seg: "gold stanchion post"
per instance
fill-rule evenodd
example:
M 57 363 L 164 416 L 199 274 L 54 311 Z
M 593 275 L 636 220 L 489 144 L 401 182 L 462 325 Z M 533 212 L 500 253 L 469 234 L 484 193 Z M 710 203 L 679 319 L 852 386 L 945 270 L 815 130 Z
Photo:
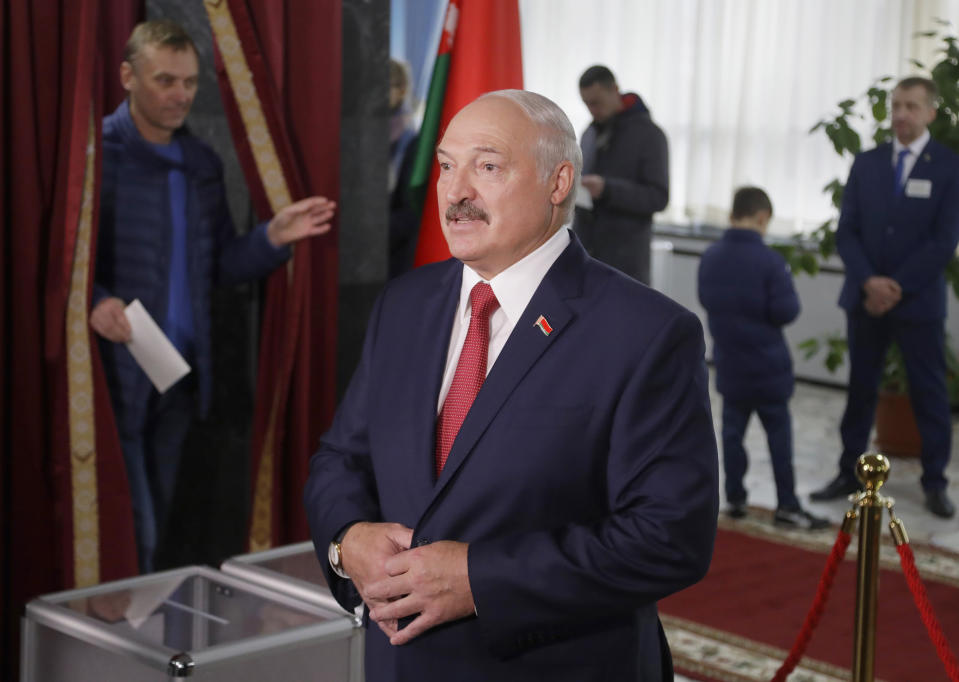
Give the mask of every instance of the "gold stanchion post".
M 859 457 L 856 474 L 865 488 L 854 500 L 859 509 L 860 523 L 859 534 L 853 665 L 853 682 L 873 682 L 875 674 L 875 641 L 878 598 L 878 562 L 882 514 L 887 501 L 879 494 L 879 490 L 888 478 L 890 468 L 889 459 L 877 453 L 867 453 Z

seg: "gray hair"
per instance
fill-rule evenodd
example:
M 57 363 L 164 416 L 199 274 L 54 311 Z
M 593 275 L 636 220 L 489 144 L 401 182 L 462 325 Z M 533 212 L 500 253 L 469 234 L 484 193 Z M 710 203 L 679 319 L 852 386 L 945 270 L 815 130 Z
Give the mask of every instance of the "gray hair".
M 559 165 L 564 161 L 572 163 L 574 170 L 573 183 L 569 193 L 560 206 L 564 213 L 564 224 L 572 223 L 574 202 L 582 171 L 582 154 L 572 125 L 563 110 L 551 100 L 537 93 L 515 89 L 507 89 L 485 93 L 477 99 L 498 98 L 510 100 L 519 106 L 540 131 L 536 147 L 537 164 L 544 182 L 548 180 Z

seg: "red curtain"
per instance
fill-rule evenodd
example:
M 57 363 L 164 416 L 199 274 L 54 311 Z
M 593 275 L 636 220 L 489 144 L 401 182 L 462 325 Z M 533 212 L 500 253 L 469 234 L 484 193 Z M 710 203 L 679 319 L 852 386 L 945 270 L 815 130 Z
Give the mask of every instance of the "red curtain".
M 269 278 L 261 336 L 252 446 L 253 499 L 250 532 L 251 550 L 307 539 L 308 531 L 301 501 L 309 458 L 334 412 L 338 277 L 337 224 L 329 235 L 297 244 L 291 266 L 276 272 Z M 338 198 L 341 49 L 341 0 L 229 0 L 227 7 L 256 93 L 291 201 L 317 194 L 333 199 Z M 272 214 L 270 196 L 250 145 L 246 127 L 221 50 L 217 53 L 218 78 L 235 145 L 259 216 L 264 219 Z M 214 39 L 219 48 L 226 39 L 222 22 L 215 22 Z
M 100 0 L 36 0 L 4 4 L 0 17 L 0 167 L 2 231 L 0 254 L 0 435 L 0 678 L 17 679 L 20 620 L 25 602 L 39 594 L 133 574 L 136 564 L 131 515 L 124 470 L 95 344 L 88 364 L 93 397 L 80 404 L 68 392 L 66 330 L 67 304 L 75 268 L 87 273 L 87 290 L 79 293 L 88 300 L 93 261 L 75 261 L 81 212 L 87 199 L 89 224 L 96 225 L 96 182 L 84 188 L 84 180 L 99 169 L 87 165 L 88 149 L 96 150 L 102 107 L 100 103 L 100 46 L 124 41 L 132 25 L 118 26 L 121 2 L 110 2 L 114 34 L 100 20 Z M 69 429 L 71 408 L 96 430 L 96 441 L 78 456 L 95 464 L 95 484 L 100 494 L 93 509 L 95 545 L 80 549 L 95 556 L 93 572 L 80 576 L 74 557 L 79 556 L 74 535 L 73 456 L 77 453 Z M 95 231 L 86 233 L 85 247 L 92 250 Z

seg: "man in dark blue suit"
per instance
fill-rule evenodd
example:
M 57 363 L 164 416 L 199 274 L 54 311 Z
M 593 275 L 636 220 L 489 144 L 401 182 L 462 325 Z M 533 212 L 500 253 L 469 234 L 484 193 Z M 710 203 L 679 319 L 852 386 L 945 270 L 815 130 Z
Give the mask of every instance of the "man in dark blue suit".
M 696 317 L 667 298 L 589 257 L 567 228 L 582 158 L 567 116 L 547 98 L 520 90 L 484 95 L 455 116 L 438 147 L 440 220 L 454 259 L 422 267 L 388 283 L 372 314 L 360 364 L 334 420 L 312 461 L 304 499 L 315 545 L 336 598 L 349 609 L 364 601 L 371 625 L 366 641 L 366 680 L 672 680 L 669 650 L 658 619 L 656 601 L 699 580 L 708 568 L 715 534 L 718 503 L 717 456 L 708 400 L 702 329 Z
M 837 234 L 837 248 L 846 268 L 846 276 L 838 304 L 847 312 L 849 353 L 851 365 L 846 409 L 840 426 L 843 444 L 838 477 L 810 496 L 816 500 L 834 499 L 857 490 L 854 472 L 857 457 L 866 450 L 876 408 L 878 386 L 886 351 L 893 340 L 899 345 L 906 365 L 910 396 L 922 442 L 922 484 L 928 509 L 937 516 L 951 519 L 956 509 L 947 494 L 944 472 L 951 453 L 951 422 L 945 378 L 944 333 L 946 298 L 944 271 L 959 242 L 959 157 L 930 138 L 928 125 L 935 119 L 938 93 L 933 81 L 914 77 L 899 82 L 892 92 L 892 123 L 895 140 L 857 156 L 845 188 Z

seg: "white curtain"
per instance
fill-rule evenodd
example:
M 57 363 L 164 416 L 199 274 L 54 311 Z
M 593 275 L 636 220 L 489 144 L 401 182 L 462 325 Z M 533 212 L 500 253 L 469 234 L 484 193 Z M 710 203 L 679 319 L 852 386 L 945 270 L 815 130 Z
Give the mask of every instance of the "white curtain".
M 664 222 L 725 224 L 734 188 L 750 183 L 767 189 L 777 213 L 771 232 L 780 235 L 811 230 L 835 213 L 821 188 L 835 176 L 844 182 L 851 159 L 840 160 L 823 133 L 807 134 L 815 122 L 837 111 L 836 102 L 863 93 L 878 76 L 900 77 L 918 72 L 909 59 L 931 62 L 937 42 L 913 37 L 916 32 L 934 29 L 933 17 L 958 22 L 959 3 L 955 0 L 593 0 L 520 0 L 525 88 L 545 94 L 564 108 L 579 133 L 589 124 L 589 114 L 579 98 L 578 77 L 592 64 L 606 64 L 614 73 L 622 90 L 640 93 L 670 142 L 670 205 L 657 219 Z

